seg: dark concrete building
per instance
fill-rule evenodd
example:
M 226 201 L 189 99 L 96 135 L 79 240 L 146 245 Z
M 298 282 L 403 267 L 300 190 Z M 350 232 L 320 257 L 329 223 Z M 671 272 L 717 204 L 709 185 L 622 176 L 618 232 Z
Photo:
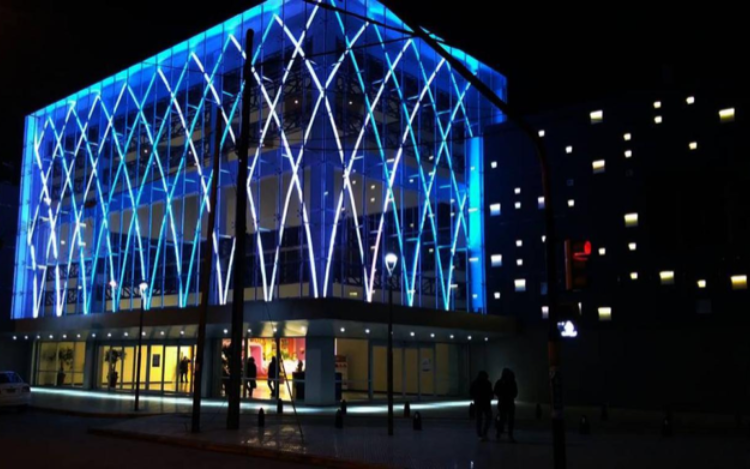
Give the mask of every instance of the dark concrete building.
M 565 342 L 564 355 L 567 400 L 572 403 L 596 403 L 657 408 L 664 405 L 703 408 L 732 408 L 747 400 L 750 369 L 750 346 L 745 334 L 750 323 L 748 281 L 750 273 L 750 148 L 746 98 L 721 95 L 720 91 L 687 93 L 672 90 L 622 97 L 536 116 L 530 120 L 544 140 L 552 166 L 554 204 L 560 244 L 559 259 L 563 259 L 562 240 L 591 242 L 592 251 L 585 269 L 588 287 L 563 293 L 561 301 L 578 310 L 579 337 Z M 500 344 L 496 366 L 513 366 L 519 375 L 523 400 L 547 401 L 546 350 L 547 313 L 542 209 L 544 205 L 539 168 L 530 141 L 509 123 L 488 130 L 486 167 L 487 284 L 490 314 L 518 318 L 524 331 L 520 336 Z M 564 263 L 560 263 L 560 278 L 565 280 Z

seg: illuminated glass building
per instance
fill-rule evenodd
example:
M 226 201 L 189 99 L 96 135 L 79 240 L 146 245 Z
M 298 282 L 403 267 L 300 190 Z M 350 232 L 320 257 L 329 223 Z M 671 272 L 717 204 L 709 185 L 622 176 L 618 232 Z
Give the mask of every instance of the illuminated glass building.
M 487 317 L 484 264 L 483 128 L 503 120 L 438 54 L 409 33 L 409 27 L 375 0 L 316 3 L 272 0 L 27 117 L 12 315 L 18 340 L 37 340 L 31 370 L 33 384 L 133 389 L 135 327 L 141 307 L 145 308 L 146 342 L 141 378 L 147 390 L 179 393 L 188 378 L 174 376 L 183 357 L 193 360 L 201 274 L 210 274 L 210 333 L 213 370 L 206 394 L 219 394 L 221 353 L 233 290 L 232 267 L 240 261 L 246 270 L 246 356 L 257 356 L 262 374 L 274 347 L 273 337 L 282 337 L 282 357 L 294 367 L 299 360 L 307 367 L 308 401 L 332 403 L 334 355 L 348 357 L 351 375 L 343 386 L 372 395 L 382 389 L 384 324 L 389 280 L 383 261 L 389 251 L 401 259 L 391 281 L 398 310 L 396 328 L 405 380 L 396 386 L 405 394 L 456 394 L 469 369 L 458 370 L 472 333 L 479 342 L 509 332 L 513 322 Z M 236 188 L 242 87 L 251 86 L 249 180 L 246 188 Z M 459 50 L 447 49 L 504 98 L 507 84 L 502 76 Z M 247 251 L 236 252 L 235 206 L 238 192 L 248 198 Z M 220 185 L 215 205 L 209 199 L 209 186 L 215 177 Z M 243 61 L 253 60 L 252 76 L 242 78 Z M 207 234 L 207 218 L 215 210 L 216 231 Z M 247 29 L 255 30 L 254 44 L 244 44 Z M 405 376 L 419 364 L 425 376 Z M 60 359 L 62 351 L 72 350 L 69 359 Z M 215 157 L 219 158 L 219 172 L 212 170 Z

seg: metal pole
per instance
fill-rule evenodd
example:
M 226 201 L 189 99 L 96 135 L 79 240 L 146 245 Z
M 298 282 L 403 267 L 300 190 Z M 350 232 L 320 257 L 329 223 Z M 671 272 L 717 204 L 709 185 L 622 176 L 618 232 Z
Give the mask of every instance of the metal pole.
M 237 150 L 238 156 L 236 217 L 235 221 L 236 253 L 234 267 L 234 278 L 231 329 L 231 342 L 229 366 L 230 375 L 229 379 L 227 429 L 239 429 L 240 419 L 240 408 L 242 364 L 241 360 L 243 331 L 246 241 L 246 219 L 247 201 L 248 155 L 250 143 L 250 118 L 252 63 L 252 54 L 254 39 L 254 30 L 247 29 L 245 45 L 246 57 L 243 70 L 244 89 L 242 99 L 240 141 Z
M 193 403 L 191 427 L 191 433 L 200 433 L 200 418 L 202 394 L 203 358 L 205 352 L 206 326 L 210 295 L 210 280 L 212 268 L 213 251 L 212 247 L 216 216 L 218 209 L 217 197 L 220 172 L 221 146 L 223 134 L 223 123 L 221 119 L 221 114 L 218 110 L 215 114 L 214 145 L 213 166 L 210 193 L 210 208 L 206 238 L 206 247 L 204 255 L 204 265 L 201 271 L 200 283 L 201 301 L 199 312 L 199 320 L 193 383 Z
M 141 303 L 139 323 L 138 340 L 137 363 L 135 396 L 134 411 L 139 412 L 140 386 L 141 382 L 140 378 L 141 374 L 142 346 L 144 312 L 146 291 L 141 290 Z
M 554 462 L 554 469 L 564 469 L 566 465 L 566 455 L 563 411 L 560 334 L 557 328 L 558 308 L 557 254 L 556 250 L 557 244 L 554 210 L 554 203 L 551 187 L 551 173 L 544 145 L 537 133 L 520 115 L 475 75 L 459 60 L 420 27 L 414 27 L 414 34 L 422 40 L 451 65 L 453 69 L 475 88 L 482 95 L 518 125 L 521 130 L 530 138 L 534 145 L 540 166 L 545 204 L 544 216 L 546 241 L 545 245 L 547 277 L 547 293 L 549 304 L 548 352 L 550 387 L 552 410 L 552 423 Z M 409 23 L 416 25 L 412 13 L 406 9 L 398 8 L 397 13 Z M 397 2 L 389 2 L 396 6 Z
M 388 277 L 389 291 L 388 326 L 387 364 L 387 371 L 388 413 L 388 435 L 393 437 L 394 433 L 393 393 L 393 288 L 391 280 L 391 276 L 390 273 Z

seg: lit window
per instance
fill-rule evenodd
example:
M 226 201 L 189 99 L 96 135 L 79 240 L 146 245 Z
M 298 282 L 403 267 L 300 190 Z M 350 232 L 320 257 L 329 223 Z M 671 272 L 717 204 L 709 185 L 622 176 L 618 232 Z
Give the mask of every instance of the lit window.
M 502 255 L 495 254 L 497 255 L 491 255 L 491 263 L 492 267 L 502 267 L 503 263 L 503 259 Z
M 661 116 L 657 116 L 654 118 L 654 122 L 657 124 L 662 124 L 663 122 L 663 117 Z
M 692 151 L 694 151 L 698 149 L 698 143 L 696 142 L 691 142 L 689 145 L 689 149 Z
M 591 123 L 593 124 L 597 124 L 603 122 L 603 111 L 599 110 L 590 113 Z
M 538 134 L 540 138 L 544 138 L 546 134 L 545 130 L 539 130 Z
M 496 300 L 500 300 L 501 298 L 501 294 L 500 292 L 496 292 L 494 293 L 494 297 Z
M 625 141 L 631 141 L 632 139 L 632 134 L 630 133 L 626 133 L 623 138 L 624 138 Z
M 706 289 L 707 287 L 707 281 L 705 280 L 698 280 L 697 283 L 698 288 L 701 289 Z
M 514 192 L 515 192 L 516 195 L 520 195 L 522 191 L 521 188 L 515 188 Z
M 518 292 L 525 292 L 526 290 L 526 280 L 524 279 L 517 279 L 519 280 L 515 280 L 515 291 Z
M 630 214 L 626 214 L 624 218 L 625 218 L 625 223 L 626 227 L 630 228 L 634 227 L 638 227 L 639 223 L 639 215 L 636 213 L 632 213 Z
M 608 307 L 600 307 L 599 309 L 598 307 L 599 320 L 602 321 L 611 321 L 612 319 L 612 308 Z
M 545 198 L 543 197 L 539 197 L 538 200 L 538 208 L 540 209 L 544 209 L 545 207 Z
M 633 281 L 637 281 L 639 278 L 639 274 L 636 272 L 632 272 L 630 275 L 630 279 Z
M 605 257 L 607 252 L 606 248 L 600 248 L 599 251 L 599 255 L 603 257 L 604 255 Z
M 735 120 L 735 109 L 733 108 L 730 108 L 722 110 L 719 113 L 721 122 L 731 122 Z
M 572 154 L 573 150 L 573 147 L 571 146 L 567 146 L 566 149 L 566 153 L 568 154 Z
M 518 210 L 522 208 L 522 203 L 520 202 L 516 202 L 515 205 L 515 209 Z
M 735 276 L 731 277 L 732 289 L 736 291 L 741 290 L 747 290 L 748 286 L 748 278 L 744 274 L 739 276 Z
M 593 170 L 594 174 L 599 174 L 604 173 L 606 168 L 606 164 L 605 160 L 597 160 L 592 163 Z
M 695 97 L 691 96 L 687 98 L 686 101 L 688 105 L 693 105 L 695 102 Z
M 349 293 L 349 296 L 352 297 L 358 297 L 358 292 L 354 291 L 353 291 Z
M 549 317 L 549 307 L 547 306 L 543 306 L 542 309 L 542 315 L 543 319 L 548 319 Z
M 572 199 L 568 201 L 568 205 L 570 208 L 574 208 L 575 206 L 575 200 Z
M 493 161 L 492 163 L 491 161 L 491 167 L 492 169 L 496 169 L 498 167 L 498 163 Z
M 628 247 L 631 252 L 633 252 L 637 251 L 637 244 L 635 243 L 629 243 Z
M 653 105 L 654 109 L 660 109 L 662 107 L 662 103 L 659 101 L 655 101 Z
M 523 247 L 523 241 L 521 240 L 517 240 L 516 242 L 516 246 L 519 248 Z
M 664 272 L 660 272 L 660 277 L 662 286 L 663 285 L 674 285 L 675 281 L 675 273 L 672 271 L 662 271 Z
M 624 157 L 628 159 L 632 158 L 633 154 L 632 150 L 626 150 L 624 154 L 626 156 Z
M 524 263 L 523 259 L 518 259 L 517 262 L 517 266 L 521 267 L 525 264 Z
M 500 216 L 501 214 L 501 204 L 493 204 L 490 206 L 490 210 L 491 216 Z

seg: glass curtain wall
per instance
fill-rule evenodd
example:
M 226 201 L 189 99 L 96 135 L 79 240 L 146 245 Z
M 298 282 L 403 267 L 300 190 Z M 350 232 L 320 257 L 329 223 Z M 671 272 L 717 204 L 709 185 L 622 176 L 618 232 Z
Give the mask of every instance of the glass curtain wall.
M 233 263 L 242 262 L 247 272 L 246 300 L 337 297 L 369 302 L 386 300 L 385 253 L 396 252 L 401 259 L 393 280 L 398 303 L 447 310 L 484 311 L 481 220 L 481 130 L 499 117 L 435 51 L 403 31 L 409 28 L 376 1 L 329 2 L 376 21 L 370 22 L 308 1 L 270 1 L 28 117 L 24 153 L 13 317 L 17 318 L 101 313 L 139 309 L 138 284 L 148 282 L 146 309 L 197 307 L 200 271 L 211 269 L 211 303 L 226 304 L 231 297 Z M 249 86 L 250 129 L 249 184 L 236 188 L 241 94 Z M 504 97 L 505 78 L 460 51 L 450 50 Z M 248 200 L 245 253 L 236 252 L 235 202 L 238 192 Z M 221 188 L 215 207 L 208 201 L 208 189 L 215 178 Z M 217 210 L 216 232 L 206 234 L 207 213 Z M 250 77 L 241 76 L 245 58 L 255 65 Z M 245 44 L 245 30 L 255 30 L 254 44 Z M 202 264 L 206 249 L 214 253 L 210 266 Z M 218 155 L 221 169 L 214 175 L 212 161 Z

